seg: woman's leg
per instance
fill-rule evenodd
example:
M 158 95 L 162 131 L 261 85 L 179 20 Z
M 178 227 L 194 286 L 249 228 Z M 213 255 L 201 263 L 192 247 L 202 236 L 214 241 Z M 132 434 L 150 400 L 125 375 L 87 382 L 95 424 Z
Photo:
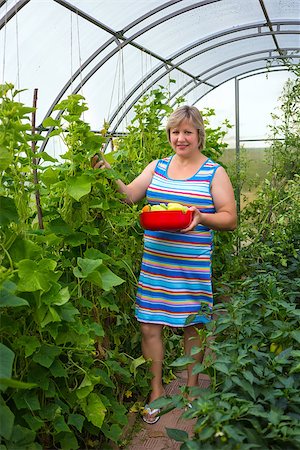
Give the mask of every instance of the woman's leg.
M 163 326 L 158 324 L 142 323 L 141 322 L 142 343 L 142 350 L 144 358 L 148 360 L 149 359 L 152 361 L 150 369 L 152 373 L 153 377 L 151 381 L 151 392 L 149 402 L 153 401 L 161 396 L 165 394 L 164 388 L 162 382 L 162 366 L 164 355 L 164 347 L 162 339 L 162 330 Z
M 194 346 L 202 348 L 203 343 L 201 338 L 198 333 L 196 328 L 201 328 L 204 326 L 201 324 L 189 326 L 184 328 L 184 349 L 186 355 L 191 355 L 191 351 Z M 203 362 L 204 351 L 203 350 L 191 356 L 195 359 L 195 364 L 189 364 L 187 370 L 188 373 L 187 386 L 190 387 L 198 386 L 198 374 L 192 374 L 193 366 L 198 362 Z

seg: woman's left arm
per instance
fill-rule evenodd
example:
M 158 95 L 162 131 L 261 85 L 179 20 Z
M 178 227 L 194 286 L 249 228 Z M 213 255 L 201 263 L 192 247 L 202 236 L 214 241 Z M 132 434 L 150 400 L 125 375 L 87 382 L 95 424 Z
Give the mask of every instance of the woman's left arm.
M 221 166 L 216 170 L 211 187 L 211 191 L 216 212 L 214 214 L 201 212 L 195 207 L 189 207 L 190 210 L 194 211 L 192 223 L 185 229 L 180 231 L 187 232 L 195 228 L 199 223 L 213 230 L 222 231 L 227 231 L 234 230 L 237 226 L 237 216 L 236 205 L 233 188 L 230 180 L 224 168 Z

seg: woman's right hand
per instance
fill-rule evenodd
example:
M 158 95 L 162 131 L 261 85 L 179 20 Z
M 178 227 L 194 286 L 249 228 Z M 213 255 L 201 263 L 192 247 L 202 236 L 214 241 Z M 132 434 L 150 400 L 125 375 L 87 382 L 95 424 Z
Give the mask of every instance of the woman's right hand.
M 110 169 L 111 167 L 111 166 L 106 160 L 104 156 L 104 148 L 102 147 L 99 154 L 95 154 L 92 158 L 91 162 L 92 168 L 97 169 Z

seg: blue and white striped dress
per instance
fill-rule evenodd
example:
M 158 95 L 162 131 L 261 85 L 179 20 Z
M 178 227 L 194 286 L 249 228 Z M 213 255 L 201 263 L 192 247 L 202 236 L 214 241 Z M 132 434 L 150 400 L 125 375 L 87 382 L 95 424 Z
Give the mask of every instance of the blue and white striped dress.
M 193 231 L 186 233 L 144 230 L 144 249 L 138 286 L 136 302 L 136 319 L 141 322 L 161 324 L 176 327 L 182 327 L 198 323 L 204 323 L 209 321 L 213 303 L 211 276 L 211 260 L 213 237 L 212 230 L 199 224 Z M 158 161 L 153 178 L 146 193 L 148 204 L 178 202 L 189 207 L 195 205 L 201 212 L 210 213 L 215 212 L 211 191 L 211 183 L 218 165 L 208 158 L 194 176 L 188 179 L 182 180 L 175 180 L 168 177 L 168 169 L 172 156 Z

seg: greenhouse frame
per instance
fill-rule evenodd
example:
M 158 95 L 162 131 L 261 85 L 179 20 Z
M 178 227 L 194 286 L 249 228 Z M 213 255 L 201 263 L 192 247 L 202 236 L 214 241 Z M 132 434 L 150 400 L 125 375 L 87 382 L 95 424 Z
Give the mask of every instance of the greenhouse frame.
M 139 450 L 143 449 L 218 450 L 300 450 L 300 17 L 300 0 L 0 0 L 0 450 Z M 254 123 L 259 121 L 266 102 L 264 91 L 257 102 L 258 80 L 284 80 L 275 108 L 269 115 L 268 135 L 258 136 Z M 229 99 L 233 115 L 222 119 L 208 101 L 213 98 L 223 107 Z M 179 108 L 190 115 L 168 127 L 167 119 Z M 244 86 L 249 86 L 248 99 L 253 97 L 254 110 L 243 103 Z M 244 122 L 254 130 L 252 135 L 243 135 Z M 170 224 L 171 217 L 185 222 Z
M 0 21 L 2 57 L 2 79 L 18 82 L 32 93 L 36 86 L 39 90 L 39 122 L 51 114 L 54 106 L 69 93 L 83 91 L 92 112 L 91 125 L 96 131 L 104 120 L 109 121 L 111 134 L 124 130 L 125 118 L 130 118 L 133 105 L 150 89 L 160 85 L 169 87 L 171 104 L 179 96 L 185 97 L 190 104 L 194 104 L 209 92 L 231 79 L 239 80 L 243 76 L 269 70 L 286 70 L 286 61 L 295 65 L 299 60 L 299 29 L 300 25 L 299 2 L 295 0 L 278 1 L 264 0 L 238 1 L 234 0 L 174 1 L 144 1 L 137 4 L 133 1 L 56 1 L 22 0 L 17 1 L 2 1 L 0 5 Z M 171 85 L 170 79 L 177 81 Z

